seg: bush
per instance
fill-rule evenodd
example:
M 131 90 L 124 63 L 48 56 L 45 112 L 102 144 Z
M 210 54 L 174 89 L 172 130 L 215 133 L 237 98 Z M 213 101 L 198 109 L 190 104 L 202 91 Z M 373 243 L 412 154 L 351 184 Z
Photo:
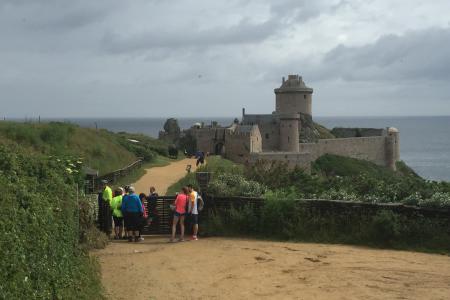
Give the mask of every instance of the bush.
M 80 176 L 76 167 L 68 168 L 68 164 L 74 164 L 64 159 L 50 158 L 46 156 L 25 154 L 20 148 L 0 146 L 0 183 L 2 190 L 0 217 L 0 230 L 2 234 L 0 241 L 0 248 L 3 258 L 0 262 L 0 299 L 44 299 L 101 298 L 100 280 L 96 267 L 79 246 L 79 215 L 75 185 L 79 182 Z
M 178 156 L 178 148 L 174 145 L 170 145 L 168 148 L 168 155 L 173 158 L 177 158 Z
M 381 211 L 376 214 L 373 218 L 368 231 L 370 235 L 370 241 L 377 244 L 387 246 L 393 245 L 395 241 L 400 235 L 400 224 L 398 215 L 390 211 Z
M 404 198 L 402 201 L 403 204 L 413 206 L 418 206 L 423 200 L 421 194 L 417 192 L 414 193 Z
M 438 192 L 437 192 L 433 194 L 431 198 L 427 199 L 420 199 L 418 203 L 420 207 L 421 206 L 424 207 L 437 208 L 441 208 L 450 207 L 450 193 Z
M 450 234 L 446 220 L 420 217 L 420 215 L 401 215 L 389 210 L 381 210 L 372 215 L 360 209 L 350 209 L 337 212 L 331 207 L 327 210 L 325 207 L 312 205 L 308 202 L 290 199 L 270 198 L 265 200 L 261 208 L 257 209 L 249 205 L 218 210 L 203 228 L 207 228 L 209 235 L 220 234 L 242 236 L 249 236 L 275 239 L 314 242 L 360 244 L 381 247 L 389 247 L 405 249 L 414 249 L 450 252 Z
M 212 195 L 223 196 L 240 196 L 257 197 L 262 195 L 266 191 L 266 187 L 256 181 L 246 180 L 244 176 L 239 174 L 234 174 L 224 173 L 214 177 L 212 181 L 208 184 L 208 193 Z

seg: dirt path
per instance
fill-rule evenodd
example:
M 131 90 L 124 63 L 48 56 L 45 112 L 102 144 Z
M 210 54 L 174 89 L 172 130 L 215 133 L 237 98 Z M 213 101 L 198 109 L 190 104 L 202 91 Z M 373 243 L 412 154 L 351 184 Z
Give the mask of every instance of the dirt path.
M 102 273 L 102 279 L 108 298 L 115 299 L 305 299 L 450 299 L 450 257 L 410 252 L 368 249 L 359 247 L 332 245 L 272 242 L 238 239 L 211 238 L 181 243 L 169 244 L 166 237 L 146 237 L 143 243 L 112 242 L 105 249 L 92 253 L 100 259 Z M 185 175 L 186 164 L 195 165 L 195 161 L 185 159 L 164 167 L 148 169 L 146 175 L 135 184 L 138 192 L 147 192 L 152 184 L 160 194 L 164 194 L 167 187 Z
M 146 170 L 146 174 L 137 181 L 134 185 L 137 193 L 144 193 L 148 194 L 150 186 L 154 186 L 157 192 L 161 195 L 165 195 L 168 187 L 179 180 L 186 175 L 186 166 L 190 164 L 192 167 L 191 171 L 195 171 L 196 167 L 195 168 L 196 159 L 186 159 L 174 162 L 169 165 L 162 167 L 153 167 Z
M 181 243 L 168 244 L 165 237 L 147 237 L 142 244 L 128 244 L 124 242 L 112 242 L 108 248 L 95 253 L 101 262 L 103 282 L 110 299 L 450 299 L 450 260 L 448 256 L 399 251 L 378 250 L 347 246 L 272 242 L 236 239 L 211 238 Z

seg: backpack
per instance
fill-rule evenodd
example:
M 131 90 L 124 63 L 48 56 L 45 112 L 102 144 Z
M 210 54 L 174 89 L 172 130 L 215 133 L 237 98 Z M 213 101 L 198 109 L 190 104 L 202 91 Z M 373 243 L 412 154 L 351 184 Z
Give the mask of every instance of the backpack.
M 201 212 L 202 211 L 204 207 L 204 203 L 203 199 L 200 194 L 197 193 L 197 208 L 198 212 Z

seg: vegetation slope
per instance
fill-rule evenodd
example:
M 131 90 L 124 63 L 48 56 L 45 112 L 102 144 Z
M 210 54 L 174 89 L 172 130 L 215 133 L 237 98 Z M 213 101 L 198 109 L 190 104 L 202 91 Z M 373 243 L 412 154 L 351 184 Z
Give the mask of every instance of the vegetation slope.
M 381 209 L 376 213 L 372 214 L 350 209 L 343 214 L 334 213 L 330 210 L 312 210 L 300 199 L 341 200 L 374 204 L 381 203 L 401 203 L 406 205 L 436 208 L 450 208 L 450 184 L 445 182 L 435 182 L 422 179 L 402 162 L 398 163 L 396 172 L 366 161 L 332 155 L 324 155 L 313 164 L 311 175 L 298 168 L 290 169 L 284 164 L 263 162 L 250 166 L 237 165 L 219 157 L 208 157 L 206 166 L 198 170 L 213 172 L 212 179 L 208 187 L 208 194 L 219 197 L 259 197 L 264 199 L 262 205 L 256 210 L 251 203 L 243 206 L 238 202 L 228 210 L 222 210 L 210 215 L 202 227 L 204 233 L 216 235 L 247 235 L 267 238 L 322 242 L 345 243 L 418 250 L 450 252 L 450 234 L 448 230 L 448 218 L 426 218 L 419 213 L 407 216 L 388 209 Z M 188 183 L 195 183 L 195 174 L 190 174 L 173 187 Z
M 84 176 L 83 172 L 84 166 L 97 169 L 103 174 L 125 166 L 142 156 L 147 162 L 154 162 L 162 155 L 167 155 L 167 145 L 145 136 L 122 133 L 116 134 L 103 130 L 92 130 L 65 123 L 32 124 L 0 122 L 0 184 L 2 188 L 0 219 L 0 248 L 3 258 L 0 262 L 0 299 L 103 299 L 97 261 L 89 257 L 87 250 L 104 246 L 108 239 L 95 228 L 92 204 L 88 195 L 83 195 Z

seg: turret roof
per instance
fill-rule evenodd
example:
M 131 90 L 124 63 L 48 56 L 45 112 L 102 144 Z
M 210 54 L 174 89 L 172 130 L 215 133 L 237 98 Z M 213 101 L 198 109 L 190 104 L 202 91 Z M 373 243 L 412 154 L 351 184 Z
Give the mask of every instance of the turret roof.
M 301 76 L 297 75 L 288 75 L 288 79 L 286 81 L 284 77 L 283 78 L 282 85 L 278 88 L 273 91 L 277 94 L 282 93 L 301 92 L 308 93 L 312 93 L 313 89 L 309 87 L 306 86 Z

